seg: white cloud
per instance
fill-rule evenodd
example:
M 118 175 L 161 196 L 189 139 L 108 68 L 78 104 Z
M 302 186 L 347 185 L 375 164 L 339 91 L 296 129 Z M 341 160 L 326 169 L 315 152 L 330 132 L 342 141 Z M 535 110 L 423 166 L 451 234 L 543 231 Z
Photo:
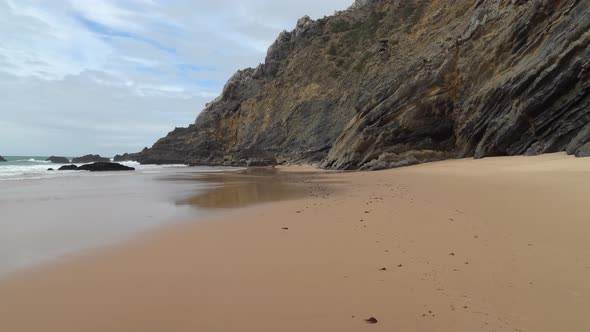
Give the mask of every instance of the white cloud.
M 293 28 L 297 19 L 306 14 L 316 18 L 351 5 L 352 0 L 280 0 L 219 0 L 215 1 L 195 0 L 63 0 L 47 1 L 25 0 L 0 0 L 0 137 L 0 154 L 72 154 L 87 152 L 110 154 L 139 150 L 177 126 L 185 126 L 193 121 L 205 104 L 217 96 L 226 80 L 238 69 L 248 66 L 255 66 L 264 59 L 266 50 L 281 30 Z

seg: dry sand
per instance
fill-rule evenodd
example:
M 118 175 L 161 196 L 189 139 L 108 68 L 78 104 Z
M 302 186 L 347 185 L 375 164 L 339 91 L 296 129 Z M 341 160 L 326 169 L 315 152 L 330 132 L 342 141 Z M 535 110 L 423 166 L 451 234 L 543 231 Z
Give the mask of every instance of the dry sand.
M 122 246 L 17 275 L 0 282 L 0 331 L 102 332 L 111 331 L 429 331 L 590 331 L 590 161 L 555 155 L 449 161 L 379 172 L 330 174 L 305 184 L 310 194 L 304 198 L 243 209 L 203 222 L 185 223 L 155 231 Z M 373 316 L 379 323 L 371 325 L 363 320 Z

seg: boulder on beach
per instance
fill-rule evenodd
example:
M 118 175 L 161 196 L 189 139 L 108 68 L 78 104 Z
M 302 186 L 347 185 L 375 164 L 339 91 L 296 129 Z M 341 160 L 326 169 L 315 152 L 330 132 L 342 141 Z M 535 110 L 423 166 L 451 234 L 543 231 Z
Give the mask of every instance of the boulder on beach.
M 66 164 L 70 163 L 69 159 L 64 157 L 52 156 L 47 159 L 46 160 L 46 161 L 50 161 L 51 163 L 60 164 Z
M 80 164 L 86 163 L 105 162 L 110 162 L 110 160 L 111 159 L 102 157 L 99 155 L 85 155 L 85 156 L 74 158 L 71 163 Z
M 6 162 L 6 158 L 5 160 L 1 155 L 0 157 L 0 162 Z
M 48 168 L 47 171 L 56 171 L 52 168 Z
M 70 170 L 78 170 L 78 166 L 74 165 L 65 165 L 63 166 L 58 169 L 59 171 Z

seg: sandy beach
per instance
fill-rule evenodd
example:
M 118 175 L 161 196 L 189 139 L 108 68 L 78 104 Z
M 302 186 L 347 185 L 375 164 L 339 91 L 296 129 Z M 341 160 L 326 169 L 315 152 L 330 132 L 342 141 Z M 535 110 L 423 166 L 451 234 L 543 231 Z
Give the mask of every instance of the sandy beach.
M 553 331 L 581 332 L 590 330 L 590 218 L 588 207 L 590 192 L 590 159 L 576 159 L 560 153 L 535 157 L 517 157 L 446 161 L 378 172 L 321 173 L 305 168 L 287 168 L 282 171 L 311 172 L 300 183 L 306 194 L 286 200 L 244 207 L 206 219 L 161 227 L 124 244 L 51 265 L 14 274 L 0 281 L 0 331 L 14 332 L 215 331 Z M 372 316 L 378 321 L 374 325 L 364 321 Z

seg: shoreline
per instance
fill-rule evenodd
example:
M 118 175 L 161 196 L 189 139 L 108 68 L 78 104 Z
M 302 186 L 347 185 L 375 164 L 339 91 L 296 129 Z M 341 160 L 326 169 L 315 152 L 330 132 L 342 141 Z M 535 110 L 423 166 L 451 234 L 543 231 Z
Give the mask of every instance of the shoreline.
M 0 321 L 8 331 L 357 331 L 361 330 L 446 331 L 586 331 L 590 326 L 585 311 L 590 303 L 590 226 L 584 213 L 590 188 L 590 161 L 554 154 L 537 157 L 507 157 L 478 160 L 451 160 L 385 171 L 325 173 L 304 183 L 306 196 L 234 210 L 212 218 L 160 227 L 118 246 L 0 279 Z M 374 316 L 379 322 L 370 326 L 364 320 Z

